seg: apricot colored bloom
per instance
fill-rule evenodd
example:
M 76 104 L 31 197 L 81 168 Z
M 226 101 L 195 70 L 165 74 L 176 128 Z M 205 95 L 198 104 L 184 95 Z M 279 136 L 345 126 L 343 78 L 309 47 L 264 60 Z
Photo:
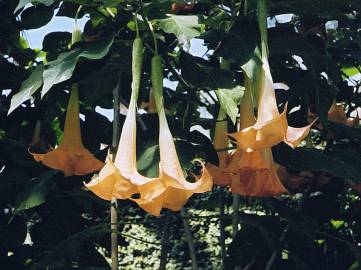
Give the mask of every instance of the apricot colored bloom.
M 226 135 L 227 131 L 227 126 L 226 113 L 220 108 L 215 127 L 215 130 L 213 144 L 217 152 L 219 162 L 218 166 L 214 165 L 210 163 L 207 164 L 207 168 L 210 174 L 212 175 L 214 184 L 221 186 L 227 186 L 231 184 L 231 179 L 230 174 L 225 172 L 224 170 L 229 163 L 231 159 L 231 155 L 227 149 L 229 144 L 228 139 Z
M 138 96 L 137 90 L 133 90 L 128 111 L 122 130 L 114 162 L 114 164 L 110 155 L 108 155 L 106 164 L 97 177 L 93 179 L 90 183 L 86 184 L 87 188 L 99 197 L 105 200 L 111 200 L 113 196 L 118 199 L 131 199 L 132 201 L 134 195 L 139 195 L 140 197 L 148 199 L 147 203 L 143 203 L 141 207 L 152 214 L 159 215 L 160 210 L 157 204 L 154 200 L 156 198 L 164 191 L 163 185 L 159 182 L 158 178 L 148 178 L 142 175 L 137 171 L 136 162 L 136 103 Z
M 297 146 L 308 134 L 313 123 L 305 127 L 299 128 L 289 127 L 286 116 L 287 110 L 287 105 L 282 113 L 278 112 L 273 82 L 267 58 L 263 56 L 262 63 L 262 67 L 259 69 L 257 81 L 256 93 L 259 97 L 258 104 L 257 121 L 251 126 L 245 128 L 236 133 L 230 134 L 230 136 L 236 140 L 239 147 L 249 152 L 274 146 L 283 141 L 292 147 Z
M 194 193 L 202 193 L 211 190 L 213 183 L 212 178 L 208 171 L 201 161 L 202 171 L 201 176 L 194 176 L 196 182 L 190 182 L 186 180 L 178 158 L 173 138 L 169 128 L 165 113 L 163 98 L 163 80 L 158 77 L 162 72 L 161 60 L 159 56 L 154 56 L 152 60 L 152 81 L 156 106 L 157 108 L 159 120 L 159 148 L 160 152 L 159 175 L 159 181 L 163 186 L 163 191 L 158 197 L 148 198 L 143 196 L 139 199 L 134 200 L 141 206 L 148 203 L 151 198 L 157 203 L 159 212 L 161 208 L 167 208 L 174 211 L 179 211 Z
M 328 112 L 328 119 L 329 121 L 346 125 L 350 127 L 354 127 L 358 125 L 360 120 L 357 114 L 357 117 L 347 117 L 345 112 L 345 108 L 343 105 L 337 104 L 336 105 L 336 101 L 334 101 Z
M 328 112 L 328 121 L 336 123 L 345 125 L 350 127 L 354 127 L 358 125 L 360 121 L 357 110 L 356 113 L 357 113 L 356 117 L 347 117 L 346 112 L 345 114 L 345 109 L 344 105 L 340 104 L 337 104 L 335 100 L 334 100 Z M 323 130 L 324 127 L 323 127 L 322 123 L 318 122 L 315 125 L 318 129 Z M 309 111 L 309 119 L 315 119 L 315 113 Z
M 287 191 L 280 180 L 277 174 L 277 165 L 273 159 L 272 152 L 270 147 L 266 147 L 252 151 L 247 151 L 240 147 L 237 140 L 237 150 L 233 153 L 230 164 L 226 167 L 225 171 L 231 174 L 231 183 L 230 185 L 232 193 L 247 196 L 272 196 L 279 195 Z M 249 79 L 246 77 L 246 90 L 240 106 L 240 132 L 255 123 L 254 110 L 252 99 L 250 83 Z M 248 149 L 246 141 L 243 141 L 246 149 Z M 242 138 L 245 140 L 247 137 Z
M 63 137 L 58 147 L 44 154 L 35 153 L 31 152 L 35 160 L 44 164 L 44 165 L 54 169 L 63 171 L 65 176 L 80 175 L 85 175 L 100 170 L 104 164 L 93 156 L 83 145 L 81 135 L 79 113 L 78 88 L 76 84 L 73 84 L 69 100 L 65 121 Z

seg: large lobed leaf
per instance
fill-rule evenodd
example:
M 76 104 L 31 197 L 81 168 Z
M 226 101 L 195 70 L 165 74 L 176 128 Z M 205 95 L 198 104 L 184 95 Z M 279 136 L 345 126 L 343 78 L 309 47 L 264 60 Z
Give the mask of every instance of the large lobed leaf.
M 40 88 L 43 82 L 42 76 L 44 71 L 44 67 L 41 63 L 41 65 L 37 66 L 31 74 L 21 85 L 20 91 L 13 96 L 11 100 L 10 109 L 9 107 L 8 114 L 9 114 L 13 111 L 25 101 L 30 99 L 35 92 Z
M 76 48 L 68 52 L 65 52 L 59 55 L 57 59 L 48 63 L 45 70 L 43 74 L 43 78 L 44 84 L 42 90 L 41 96 L 43 97 L 50 89 L 54 85 L 70 79 L 72 75 L 75 68 L 76 64 L 81 57 L 94 60 L 102 58 L 107 55 L 111 46 L 113 42 L 113 37 L 114 36 L 110 35 L 102 38 L 100 42 L 94 43 L 84 44 L 84 46 Z
M 168 15 L 168 18 L 159 20 L 159 24 L 163 31 L 167 33 L 173 34 L 177 37 L 180 44 L 185 44 L 185 45 L 189 44 L 190 40 L 191 39 L 200 35 L 200 25 L 198 22 L 198 17 L 196 16 L 169 15 Z
M 55 182 L 53 181 L 53 177 L 59 172 L 53 170 L 42 174 L 37 179 L 30 181 L 26 190 L 18 195 L 16 202 L 15 211 L 16 212 L 29 209 L 44 203 L 45 202 L 45 198 L 49 190 L 54 186 Z
M 356 152 L 350 151 L 324 151 L 316 149 L 300 148 L 293 149 L 283 144 L 273 148 L 273 153 L 274 153 L 276 162 L 282 165 L 290 166 L 299 170 L 306 170 L 322 172 L 326 172 L 336 177 L 351 180 L 355 182 L 361 182 L 361 160 Z

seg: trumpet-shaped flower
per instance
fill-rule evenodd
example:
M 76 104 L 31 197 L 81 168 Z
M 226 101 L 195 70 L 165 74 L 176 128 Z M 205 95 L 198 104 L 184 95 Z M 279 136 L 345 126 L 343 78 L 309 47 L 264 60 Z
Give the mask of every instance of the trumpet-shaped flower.
M 160 153 L 159 176 L 159 180 L 165 188 L 164 192 L 154 199 L 159 203 L 159 207 L 167 208 L 174 211 L 179 211 L 192 195 L 194 193 L 202 193 L 211 190 L 213 183 L 212 178 L 208 171 L 202 162 L 202 174 L 200 177 L 194 176 L 196 182 L 189 182 L 185 179 L 184 174 L 179 161 L 172 135 L 169 128 L 165 113 L 162 91 L 163 91 L 163 81 L 161 59 L 157 54 L 152 60 L 152 82 L 154 93 L 155 101 L 158 113 L 159 121 L 159 145 Z M 141 198 L 134 200 L 140 205 L 149 203 L 149 199 L 141 196 Z
M 224 111 L 220 109 L 217 119 L 213 143 L 214 147 L 217 151 L 218 158 L 219 162 L 218 166 L 214 165 L 210 163 L 207 164 L 207 168 L 213 178 L 213 181 L 215 185 L 223 186 L 227 186 L 231 184 L 231 179 L 230 174 L 225 172 L 224 170 L 229 163 L 231 159 L 231 155 L 227 149 L 228 147 L 228 139 L 226 135 L 227 131 L 227 120 L 225 119 L 226 115 Z
M 257 95 L 259 96 L 257 117 L 257 121 L 251 126 L 245 128 L 236 133 L 229 135 L 236 140 L 239 147 L 249 152 L 273 146 L 283 141 L 292 147 L 297 146 L 308 134 L 313 123 L 307 126 L 299 128 L 289 127 L 286 116 L 287 110 L 287 105 L 282 113 L 279 113 L 276 100 L 273 82 L 267 58 L 263 57 L 262 62 L 262 66 L 259 70 L 258 74 Z
M 357 113 L 355 117 L 347 117 L 346 112 L 345 114 L 345 109 L 344 105 L 340 104 L 337 104 L 335 100 L 329 109 L 328 114 L 328 121 L 336 123 L 345 125 L 350 127 L 354 127 L 358 125 L 359 125 L 360 119 L 357 110 L 356 113 Z M 317 122 L 315 125 L 318 129 L 323 130 L 324 128 L 322 124 L 323 123 Z M 310 111 L 309 114 L 309 119 L 313 120 L 316 118 L 314 113 Z
M 66 114 L 63 137 L 61 142 L 58 147 L 44 154 L 35 153 L 31 153 L 36 161 L 40 162 L 51 168 L 63 171 L 65 176 L 80 175 L 85 175 L 100 170 L 104 164 L 93 156 L 83 145 L 81 137 L 79 114 L 78 89 L 76 84 L 73 84 Z
M 161 203 L 157 199 L 165 190 L 164 185 L 160 182 L 158 178 L 148 178 L 138 173 L 136 165 L 136 116 L 137 110 L 136 105 L 138 97 L 140 85 L 143 50 L 142 42 L 139 37 L 134 41 L 133 48 L 133 59 L 132 70 L 133 76 L 132 93 L 128 111 L 122 130 L 114 163 L 110 155 L 108 155 L 107 162 L 97 177 L 87 184 L 85 184 L 88 189 L 101 198 L 107 200 L 111 200 L 113 196 L 118 199 L 130 199 L 138 202 L 138 200 L 133 197 L 137 195 L 144 199 L 140 205 L 141 208 L 154 215 L 160 215 Z
M 86 184 L 86 187 L 102 199 L 110 200 L 114 197 L 120 199 L 132 199 L 136 201 L 138 200 L 133 198 L 134 195 L 139 194 L 141 198 L 145 198 L 148 200 L 140 206 L 145 210 L 155 215 L 159 215 L 159 203 L 154 199 L 164 192 L 165 188 L 159 181 L 158 178 L 148 178 L 143 176 L 137 171 L 136 162 L 136 103 L 138 95 L 137 91 L 133 91 L 128 111 L 122 130 L 114 162 L 114 164 L 110 155 L 108 155 L 107 162 L 103 169 L 100 171 L 99 176 L 93 179 L 90 183 Z
M 358 113 L 356 117 L 347 117 L 345 112 L 345 108 L 343 105 L 337 104 L 336 105 L 336 101 L 334 101 L 331 107 L 328 112 L 328 120 L 332 122 L 338 123 L 346 125 L 350 127 L 354 127 L 358 125 L 360 120 L 358 116 Z
M 229 165 L 225 169 L 231 176 L 231 191 L 234 193 L 246 196 L 275 196 L 287 192 L 285 188 L 282 184 L 277 174 L 277 166 L 274 161 L 270 147 L 266 147 L 252 151 L 246 151 L 238 146 L 236 150 L 233 154 Z M 249 79 L 246 78 L 246 90 L 241 103 L 240 112 L 240 128 L 241 132 L 246 127 L 255 123 L 254 110 L 252 102 L 251 89 L 249 85 Z M 242 142 L 247 146 L 247 141 Z M 242 139 L 246 140 L 247 136 Z

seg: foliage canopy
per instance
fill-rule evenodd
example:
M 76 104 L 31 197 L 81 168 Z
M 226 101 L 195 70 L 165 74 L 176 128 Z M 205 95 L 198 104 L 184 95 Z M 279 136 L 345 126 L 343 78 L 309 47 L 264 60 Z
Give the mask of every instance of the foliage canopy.
M 188 172 L 199 170 L 191 161 L 197 157 L 217 165 L 217 154 L 210 140 L 201 129 L 213 131 L 220 107 L 228 114 L 229 132 L 236 131 L 239 103 L 242 99 L 245 74 L 252 79 L 259 60 L 257 54 L 260 41 L 255 0 L 225 1 L 201 0 L 190 4 L 183 1 L 67 0 L 36 0 L 0 1 L 0 266 L 5 269 L 109 269 L 109 203 L 96 197 L 84 188 L 83 181 L 89 182 L 93 175 L 64 177 L 61 172 L 51 170 L 34 161 L 27 151 L 37 122 L 41 122 L 41 147 L 56 146 L 61 139 L 69 91 L 73 82 L 79 85 L 81 124 L 84 145 L 100 160 L 104 160 L 112 142 L 112 122 L 96 110 L 97 106 L 107 109 L 113 108 L 113 89 L 120 89 L 122 104 L 127 107 L 131 93 L 131 46 L 136 35 L 134 15 L 137 11 L 137 22 L 145 47 L 142 80 L 138 103 L 141 108 L 148 102 L 150 93 L 150 69 L 153 52 L 153 37 L 145 19 L 152 24 L 164 64 L 166 81 L 164 96 L 167 115 L 183 168 Z M 357 0 L 268 0 L 268 35 L 271 72 L 276 83 L 276 94 L 279 105 L 288 102 L 288 122 L 295 127 L 305 126 L 312 114 L 320 118 L 301 148 L 293 149 L 282 143 L 272 148 L 276 162 L 286 167 L 290 180 L 285 184 L 290 193 L 276 198 L 240 198 L 239 231 L 232 237 L 232 193 L 221 187 L 214 187 L 212 192 L 192 197 L 186 205 L 186 214 L 169 213 L 172 246 L 169 258 L 169 269 L 185 269 L 191 266 L 189 251 L 185 237 L 184 221 L 188 222 L 192 231 L 199 269 L 219 269 L 223 263 L 226 269 L 265 269 L 272 255 L 276 256 L 271 269 L 359 269 L 361 264 L 361 197 L 361 132 L 359 125 L 351 126 L 330 119 L 329 111 L 334 101 L 344 106 L 347 117 L 354 117 L 361 104 L 361 2 Z M 156 218 L 147 214 L 130 201 L 120 200 L 119 207 L 120 266 L 125 269 L 152 269 L 159 264 L 158 256 L 165 217 Z M 137 115 L 138 171 L 149 177 L 157 176 L 159 157 L 157 115 L 141 113 Z M 47 24 L 54 16 L 87 19 L 82 40 L 70 46 L 72 33 L 56 31 L 46 34 L 41 49 L 30 48 L 23 31 L 39 28 Z M 218 229 L 220 218 L 225 226 L 226 252 L 222 263 Z M 205 54 L 197 54 L 192 50 L 197 42 L 199 49 L 206 50 Z M 222 57 L 229 65 L 226 70 L 220 61 Z M 101 144 L 108 146 L 99 151 Z M 121 114 L 121 126 L 125 118 Z

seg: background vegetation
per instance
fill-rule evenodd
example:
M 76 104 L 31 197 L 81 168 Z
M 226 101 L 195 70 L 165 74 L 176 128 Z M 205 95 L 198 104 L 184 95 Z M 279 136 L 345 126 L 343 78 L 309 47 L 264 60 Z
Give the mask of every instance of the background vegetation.
M 111 145 L 112 123 L 104 116 L 95 111 L 96 106 L 112 109 L 112 91 L 119 88 L 124 106 L 130 99 L 131 65 L 131 45 L 135 36 L 134 11 L 152 22 L 156 32 L 169 86 L 176 85 L 175 89 L 165 88 L 166 108 L 183 166 L 192 171 L 192 159 L 198 156 L 217 164 L 217 155 L 208 137 L 193 128 L 197 125 L 212 131 L 220 104 L 233 120 L 237 115 L 237 105 L 242 93 L 238 86 L 243 84 L 241 66 L 250 63 L 259 39 L 254 0 L 248 0 L 248 16 L 243 15 L 245 1 L 223 1 L 201 0 L 190 6 L 172 5 L 175 1 L 73 0 L 30 0 L 10 1 L 0 0 L 0 134 L 0 269 L 109 269 L 109 204 L 90 193 L 82 185 L 93 176 L 66 177 L 35 162 L 27 151 L 32 138 L 36 121 L 41 120 L 41 146 L 56 145 L 61 137 L 70 84 L 74 82 L 79 84 L 82 120 L 81 124 L 84 145 L 103 161 L 109 147 L 99 150 L 100 144 Z M 288 119 L 291 126 L 304 126 L 311 112 L 319 116 L 320 124 L 314 127 L 304 146 L 294 150 L 283 144 L 273 148 L 275 160 L 287 168 L 292 180 L 286 181 L 290 194 L 275 198 L 240 198 L 239 231 L 232 237 L 232 196 L 227 189 L 215 187 L 212 192 L 192 197 L 186 206 L 186 213 L 169 213 L 167 220 L 150 216 L 129 201 L 119 201 L 120 269 L 152 269 L 158 266 L 162 234 L 165 224 L 171 227 L 169 269 L 190 269 L 191 263 L 183 222 L 188 223 L 193 234 L 199 269 L 305 269 L 361 269 L 361 212 L 360 187 L 354 184 L 361 181 L 361 128 L 328 121 L 328 111 L 334 99 L 345 105 L 347 117 L 360 106 L 361 60 L 361 2 L 357 0 L 269 0 L 269 29 L 270 63 L 274 81 L 286 83 L 289 90 L 276 89 L 279 104 L 288 101 L 290 113 Z M 84 17 L 88 19 L 84 29 L 84 40 L 69 48 L 71 33 L 54 31 L 45 36 L 42 50 L 32 50 L 23 35 L 24 30 L 38 28 L 46 24 L 55 16 L 75 17 L 78 11 L 78 18 Z M 158 170 L 157 141 L 157 115 L 144 113 L 138 115 L 138 169 L 148 176 L 155 176 Z M 141 35 L 146 45 L 143 78 L 139 104 L 148 101 L 150 83 L 149 79 L 152 37 L 148 29 L 139 17 Z M 192 55 L 188 50 L 193 38 L 204 41 L 208 52 L 202 57 Z M 226 250 L 222 257 L 219 225 L 221 220 L 225 226 Z M 220 69 L 220 56 L 232 62 L 230 70 Z M 236 128 L 230 119 L 230 132 Z M 55 79 L 48 74 L 57 75 Z

